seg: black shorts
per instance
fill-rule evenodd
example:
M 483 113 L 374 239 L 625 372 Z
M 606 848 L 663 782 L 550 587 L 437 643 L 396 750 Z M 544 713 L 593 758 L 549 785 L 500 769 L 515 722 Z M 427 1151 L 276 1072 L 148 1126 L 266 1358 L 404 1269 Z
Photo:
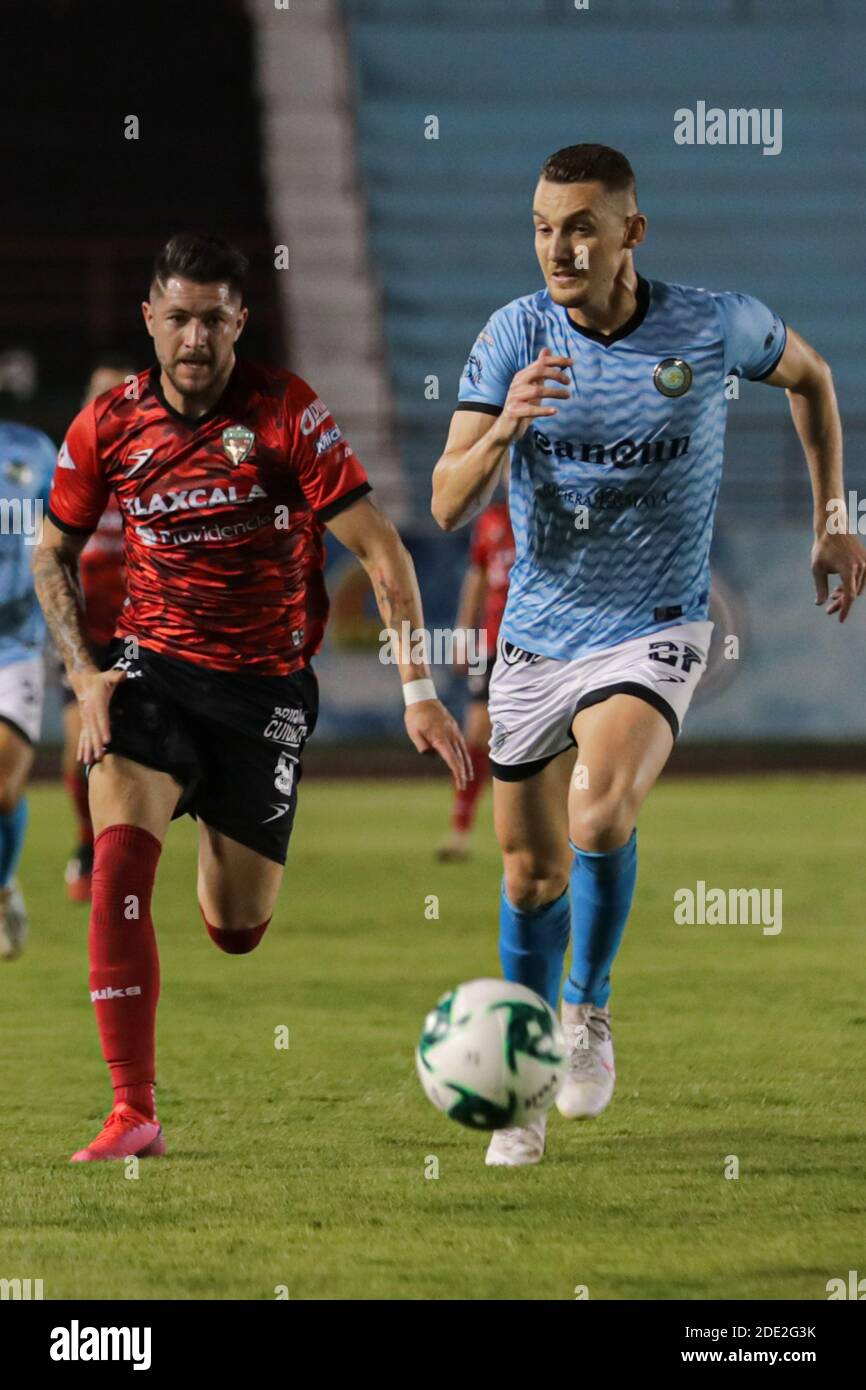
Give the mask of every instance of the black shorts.
M 315 726 L 318 710 L 318 682 L 309 666 L 284 677 L 220 672 L 140 647 L 137 658 L 125 657 L 123 640 L 116 640 L 101 667 L 121 666 L 129 674 L 113 693 L 110 704 L 111 740 L 108 751 L 172 775 L 183 789 L 173 818 L 186 813 L 273 861 L 284 865 L 296 809 L 303 747 Z

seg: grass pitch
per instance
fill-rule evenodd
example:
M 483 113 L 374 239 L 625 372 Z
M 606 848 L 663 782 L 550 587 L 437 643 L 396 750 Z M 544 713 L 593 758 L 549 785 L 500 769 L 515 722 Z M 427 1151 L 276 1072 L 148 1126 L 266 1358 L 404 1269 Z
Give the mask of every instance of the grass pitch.
M 856 779 L 810 778 L 661 782 L 642 814 L 637 899 L 615 972 L 613 1002 L 618 1091 L 603 1117 L 581 1125 L 551 1117 L 547 1158 L 537 1169 L 487 1170 L 484 1137 L 461 1129 L 429 1107 L 414 1076 L 413 1049 L 424 1014 L 443 990 L 461 980 L 495 973 L 499 867 L 486 797 L 473 862 L 440 867 L 431 856 L 446 820 L 449 792 L 445 782 L 304 783 L 282 899 L 261 947 L 249 957 L 225 957 L 207 939 L 195 899 L 195 828 L 188 818 L 172 827 L 161 864 L 154 904 L 163 978 L 159 1020 L 160 1110 L 170 1154 L 127 1178 L 124 1164 L 69 1166 L 67 1156 L 93 1136 L 111 1101 L 87 994 L 85 910 L 65 903 L 61 876 L 72 836 L 62 790 L 45 784 L 30 790 L 31 826 L 21 873 L 31 917 L 31 945 L 18 962 L 0 967 L 3 1069 L 0 1145 L 0 1276 L 42 1278 L 45 1298 L 273 1299 L 281 1285 L 292 1299 L 572 1299 L 581 1284 L 593 1299 L 825 1299 L 827 1279 L 863 1269 L 866 1229 L 864 1103 L 863 837 L 865 790 Z M 701 880 L 709 886 L 783 889 L 783 931 L 766 937 L 759 926 L 676 926 L 672 894 Z M 429 895 L 438 896 L 438 920 L 424 915 Z M 289 1048 L 274 1048 L 279 1028 L 288 1028 Z

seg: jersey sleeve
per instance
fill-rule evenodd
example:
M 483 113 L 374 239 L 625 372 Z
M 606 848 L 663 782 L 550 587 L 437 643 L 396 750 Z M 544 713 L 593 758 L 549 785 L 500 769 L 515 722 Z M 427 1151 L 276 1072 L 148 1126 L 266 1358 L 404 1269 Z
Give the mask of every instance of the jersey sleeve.
M 460 378 L 457 409 L 475 411 L 497 415 L 501 412 L 513 377 L 519 368 L 515 323 L 506 310 L 498 310 L 489 320 L 476 339 Z
M 725 343 L 725 371 L 748 380 L 762 380 L 776 368 L 785 348 L 787 332 L 783 320 L 759 300 L 751 296 L 737 293 L 722 293 L 714 296 L 721 317 Z
M 108 501 L 109 491 L 98 456 L 95 411 L 92 403 L 82 410 L 72 423 L 57 456 L 53 479 L 48 499 L 48 515 L 59 529 L 70 534 L 89 534 L 95 529 Z
M 295 377 L 287 396 L 287 428 L 289 451 L 303 495 L 320 524 L 329 521 L 347 507 L 372 490 L 366 472 L 326 406 L 307 383 Z

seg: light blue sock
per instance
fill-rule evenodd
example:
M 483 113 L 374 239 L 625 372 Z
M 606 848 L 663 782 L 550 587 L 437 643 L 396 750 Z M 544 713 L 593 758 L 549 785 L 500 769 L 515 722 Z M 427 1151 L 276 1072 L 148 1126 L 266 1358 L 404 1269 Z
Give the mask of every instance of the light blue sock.
M 611 989 L 610 972 L 621 942 L 633 897 L 637 870 L 636 830 L 624 846 L 609 852 L 586 852 L 572 844 L 575 856 L 571 874 L 571 920 L 573 945 L 571 966 L 562 996 L 569 1004 L 593 1003 L 601 1007 L 607 1004 Z
M 28 819 L 28 811 L 26 798 L 22 797 L 12 812 L 0 815 L 0 887 L 6 887 L 14 875 L 18 865 L 23 847 Z
M 557 1008 L 564 961 L 570 935 L 570 918 L 569 893 L 567 888 L 558 899 L 534 909 L 518 909 L 508 900 L 503 883 L 500 901 L 500 924 L 499 951 L 504 979 L 525 985 L 546 999 L 553 1009 Z

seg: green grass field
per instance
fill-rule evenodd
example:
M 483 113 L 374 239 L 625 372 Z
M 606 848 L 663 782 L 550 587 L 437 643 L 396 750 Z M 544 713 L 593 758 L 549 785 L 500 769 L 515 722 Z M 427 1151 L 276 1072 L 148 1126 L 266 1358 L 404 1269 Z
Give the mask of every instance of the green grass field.
M 809 778 L 661 782 L 642 815 L 637 900 L 615 974 L 612 1004 L 618 1064 L 618 1094 L 602 1118 L 580 1126 L 551 1117 L 547 1158 L 537 1169 L 485 1169 L 485 1140 L 434 1112 L 414 1076 L 413 1049 L 424 1014 L 442 991 L 460 980 L 496 973 L 498 861 L 485 799 L 474 862 L 440 867 L 431 856 L 449 805 L 445 782 L 306 782 L 279 908 L 260 949 L 248 957 L 225 957 L 208 940 L 196 906 L 193 822 L 173 825 L 161 864 L 154 906 L 162 963 L 159 1045 L 160 1109 L 170 1154 L 127 1179 L 124 1164 L 69 1166 L 68 1155 L 93 1136 L 111 1101 L 86 992 L 86 910 L 65 904 L 61 886 L 71 824 L 61 789 L 41 784 L 30 791 L 31 830 L 20 875 L 31 912 L 31 941 L 25 957 L 1 968 L 3 1089 L 0 1171 L 0 1276 L 43 1278 L 45 1298 L 272 1299 L 281 1284 L 293 1299 L 571 1299 L 586 1284 L 591 1299 L 824 1299 L 827 1279 L 866 1269 L 863 901 L 865 789 L 857 779 Z M 699 880 L 721 887 L 782 887 L 783 932 L 765 937 L 758 926 L 675 926 L 672 893 Z M 439 920 L 425 918 L 425 898 L 439 895 Z M 739 1179 L 724 1178 L 727 1156 L 739 1158 Z M 279 1026 L 289 1028 L 289 1050 L 273 1047 Z

